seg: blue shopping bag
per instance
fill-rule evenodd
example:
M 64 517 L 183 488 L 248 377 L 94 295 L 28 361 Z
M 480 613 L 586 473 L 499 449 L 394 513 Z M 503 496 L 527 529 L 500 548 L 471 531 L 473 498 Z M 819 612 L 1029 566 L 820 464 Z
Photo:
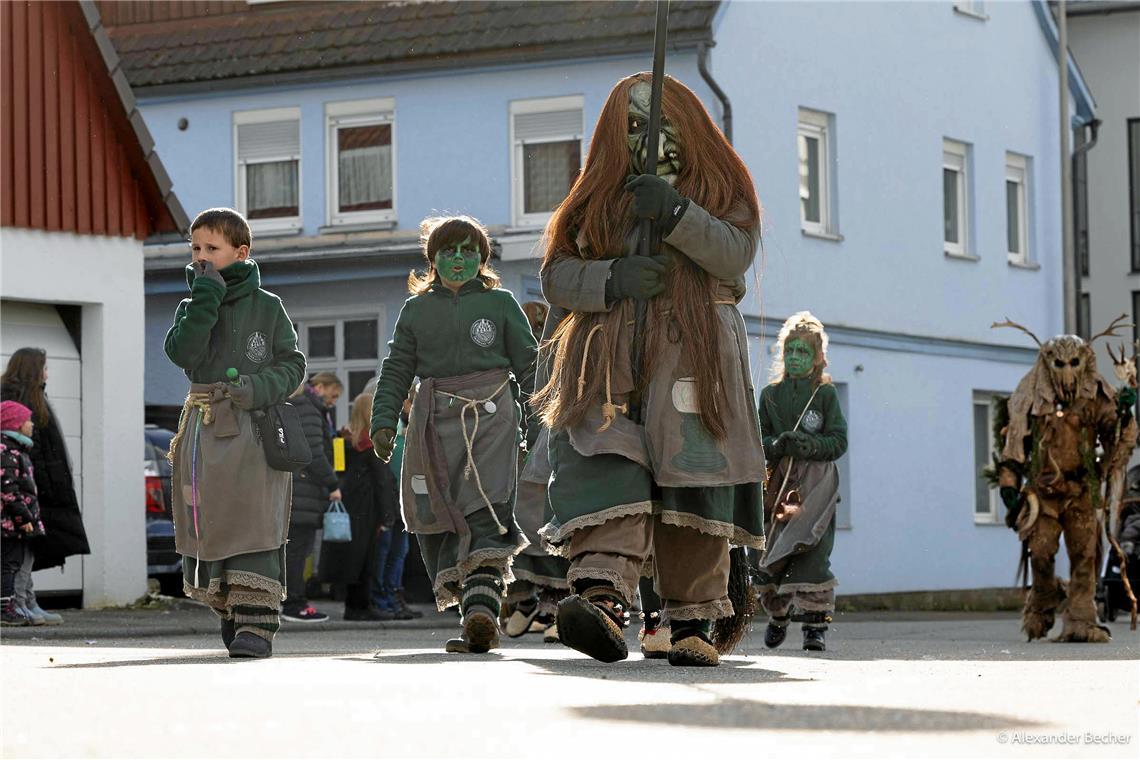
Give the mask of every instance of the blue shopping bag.
M 323 515 L 323 542 L 341 543 L 350 542 L 352 538 L 350 516 L 341 501 L 334 501 Z

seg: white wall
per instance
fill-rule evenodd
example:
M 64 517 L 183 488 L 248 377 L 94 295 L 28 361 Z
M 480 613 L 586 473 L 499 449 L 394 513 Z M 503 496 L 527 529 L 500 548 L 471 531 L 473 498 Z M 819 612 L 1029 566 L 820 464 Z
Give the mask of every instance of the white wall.
M 142 460 L 144 355 L 143 348 L 144 295 L 142 243 L 134 239 L 86 236 L 10 228 L 0 229 L 0 298 L 19 300 L 82 305 L 82 497 L 84 521 L 93 554 L 84 559 L 84 605 L 90 607 L 128 603 L 138 598 L 146 588 L 145 513 Z

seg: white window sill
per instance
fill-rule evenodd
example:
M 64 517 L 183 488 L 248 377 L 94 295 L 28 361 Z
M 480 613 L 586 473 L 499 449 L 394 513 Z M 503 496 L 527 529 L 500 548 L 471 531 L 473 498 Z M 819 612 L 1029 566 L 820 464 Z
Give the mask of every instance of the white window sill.
M 974 520 L 975 527 L 1006 527 L 1004 520 L 995 517 L 991 515 L 976 514 Z
M 842 235 L 826 232 L 808 229 L 806 228 L 801 228 L 801 232 L 803 236 L 835 242 L 841 242 L 845 239 Z
M 279 238 L 299 236 L 303 233 L 303 226 L 273 227 L 263 228 L 251 226 L 251 231 L 256 238 Z
M 947 259 L 970 262 L 980 262 L 980 257 L 971 254 L 963 253 L 954 253 L 944 250 L 944 255 Z
M 1038 271 L 1041 269 L 1041 265 L 1035 262 L 1029 261 L 1020 261 L 1009 259 L 1008 263 L 1011 268 L 1032 271 Z
M 335 223 L 317 228 L 319 234 L 331 234 L 374 231 L 389 231 L 397 228 L 397 220 L 389 220 L 369 222 Z
M 955 6 L 954 11 L 955 13 L 965 17 L 972 18 L 979 21 L 987 21 L 991 18 L 988 14 L 975 12 L 975 11 L 965 9 Z

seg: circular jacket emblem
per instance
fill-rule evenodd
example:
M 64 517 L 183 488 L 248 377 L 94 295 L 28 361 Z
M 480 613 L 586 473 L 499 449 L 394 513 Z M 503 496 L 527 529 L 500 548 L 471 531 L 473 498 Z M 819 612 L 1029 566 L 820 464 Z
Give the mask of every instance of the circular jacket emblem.
M 251 334 L 247 340 L 246 352 L 246 356 L 251 362 L 259 364 L 265 362 L 269 357 L 269 344 L 266 335 L 259 331 Z
M 804 431 L 811 433 L 818 433 L 821 429 L 823 425 L 823 417 L 817 410 L 808 410 L 804 415 L 801 425 Z
M 487 319 L 483 318 L 472 323 L 470 330 L 470 337 L 475 344 L 486 349 L 494 343 L 496 335 L 496 327 L 494 323 Z

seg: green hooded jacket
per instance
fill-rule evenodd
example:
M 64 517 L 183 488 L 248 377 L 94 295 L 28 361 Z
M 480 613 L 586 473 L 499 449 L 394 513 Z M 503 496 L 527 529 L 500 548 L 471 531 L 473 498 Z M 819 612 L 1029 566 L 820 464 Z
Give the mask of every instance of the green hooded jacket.
M 537 345 L 526 316 L 512 294 L 507 290 L 488 287 L 482 279 L 475 277 L 454 294 L 437 279 L 428 292 L 408 298 L 397 320 L 387 356 L 383 362 L 374 398 L 371 432 L 386 428 L 395 430 L 402 405 L 415 378 L 445 378 L 498 368 L 512 370 L 524 398 L 533 391 Z
M 248 259 L 232 264 L 219 272 L 227 284 L 225 288 L 206 277 L 196 278 L 191 265 L 186 267 L 186 276 L 192 295 L 180 303 L 165 341 L 165 351 L 170 360 L 185 371 L 192 383 L 227 382 L 227 369 L 236 368 L 240 375 L 248 375 L 253 386 L 253 408 L 265 407 L 287 399 L 305 378 L 306 358 L 297 348 L 296 333 L 279 297 L 260 288 L 260 275 L 256 263 Z

